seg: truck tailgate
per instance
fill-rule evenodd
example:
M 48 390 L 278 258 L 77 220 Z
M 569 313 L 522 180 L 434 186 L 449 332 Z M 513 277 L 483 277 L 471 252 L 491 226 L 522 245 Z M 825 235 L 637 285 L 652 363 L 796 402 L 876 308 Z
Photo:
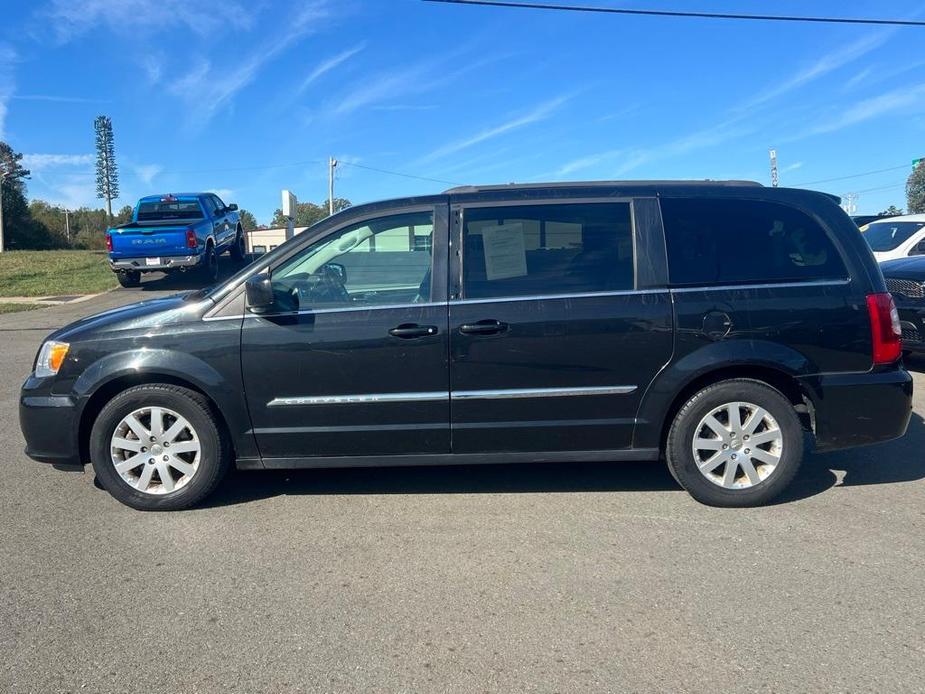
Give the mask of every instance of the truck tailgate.
M 187 255 L 194 251 L 187 246 L 187 231 L 190 227 L 185 226 L 163 226 L 124 228 L 116 228 L 110 230 L 112 245 L 111 257 L 116 258 Z

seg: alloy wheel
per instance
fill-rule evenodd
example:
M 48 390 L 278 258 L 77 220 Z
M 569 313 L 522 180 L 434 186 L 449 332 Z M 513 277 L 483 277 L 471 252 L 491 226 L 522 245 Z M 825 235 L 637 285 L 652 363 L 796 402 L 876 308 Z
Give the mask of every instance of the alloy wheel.
M 187 485 L 198 470 L 202 452 L 201 444 L 198 435 L 188 420 L 178 413 L 165 407 L 151 406 L 135 410 L 124 417 L 115 428 L 110 441 L 111 457 L 114 467 L 124 481 L 139 492 L 158 495 L 171 493 Z
M 715 484 L 727 489 L 744 489 L 752 487 L 766 480 L 775 470 L 780 462 L 783 451 L 783 434 L 776 420 L 766 409 L 748 402 L 730 402 L 715 408 L 702 419 L 695 430 L 692 446 L 694 461 L 702 475 Z

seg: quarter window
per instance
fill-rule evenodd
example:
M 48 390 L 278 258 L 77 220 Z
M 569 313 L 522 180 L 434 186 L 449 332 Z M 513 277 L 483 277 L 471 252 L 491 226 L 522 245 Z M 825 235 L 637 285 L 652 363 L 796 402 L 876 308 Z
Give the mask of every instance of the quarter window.
M 662 198 L 661 204 L 668 254 L 670 281 L 674 286 L 691 286 L 717 284 L 739 284 L 845 278 L 847 273 L 839 254 L 823 228 L 805 213 L 781 204 L 763 201 L 720 199 L 678 199 Z
M 634 285 L 634 266 L 630 203 L 594 203 L 590 204 L 559 204 L 469 208 L 464 211 L 463 250 L 463 289 L 465 298 L 481 298 L 597 292 L 632 289 Z
M 383 217 L 344 228 L 311 244 L 272 272 L 273 289 L 279 305 L 290 310 L 355 306 L 428 302 L 431 295 L 431 254 L 434 215 L 430 212 L 416 212 Z

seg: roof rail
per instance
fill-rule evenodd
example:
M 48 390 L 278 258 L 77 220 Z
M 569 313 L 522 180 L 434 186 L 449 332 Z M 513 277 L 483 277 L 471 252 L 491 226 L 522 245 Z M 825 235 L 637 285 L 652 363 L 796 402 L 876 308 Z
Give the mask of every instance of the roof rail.
M 763 187 L 761 183 L 755 181 L 741 180 L 717 180 L 703 179 L 701 180 L 612 180 L 532 183 L 518 183 L 483 185 L 470 185 L 458 186 L 445 190 L 443 194 L 455 194 L 505 190 L 547 188 L 622 187 L 626 188 L 641 187 L 693 187 L 697 186 L 712 187 Z

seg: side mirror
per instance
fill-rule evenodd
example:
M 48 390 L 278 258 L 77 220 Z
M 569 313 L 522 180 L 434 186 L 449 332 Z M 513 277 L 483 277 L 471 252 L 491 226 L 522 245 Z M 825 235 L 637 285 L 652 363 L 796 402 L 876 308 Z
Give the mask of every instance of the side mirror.
M 237 204 L 231 203 L 233 204 L 228 205 L 226 209 L 229 211 L 238 211 L 239 208 Z
M 252 312 L 258 314 L 267 312 L 272 308 L 275 302 L 270 275 L 262 273 L 251 277 L 245 282 L 245 294 L 247 307 Z

